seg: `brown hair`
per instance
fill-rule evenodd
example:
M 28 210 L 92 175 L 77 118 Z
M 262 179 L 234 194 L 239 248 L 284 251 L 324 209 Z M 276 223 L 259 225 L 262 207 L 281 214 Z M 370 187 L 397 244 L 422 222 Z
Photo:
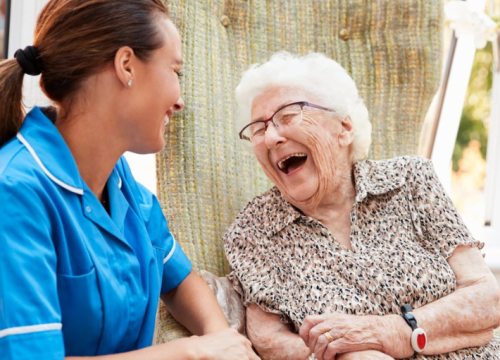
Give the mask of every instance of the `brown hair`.
M 152 51 L 164 45 L 164 40 L 156 21 L 162 14 L 168 17 L 168 11 L 161 0 L 51 0 L 40 13 L 36 26 L 34 44 L 40 55 L 42 74 L 39 82 L 47 97 L 59 104 L 75 95 L 89 76 L 97 73 L 111 64 L 118 49 L 124 46 L 130 46 L 138 58 L 147 62 Z M 24 72 L 16 59 L 0 62 L 0 147 L 18 132 L 24 119 L 24 112 L 22 104 L 22 85 Z

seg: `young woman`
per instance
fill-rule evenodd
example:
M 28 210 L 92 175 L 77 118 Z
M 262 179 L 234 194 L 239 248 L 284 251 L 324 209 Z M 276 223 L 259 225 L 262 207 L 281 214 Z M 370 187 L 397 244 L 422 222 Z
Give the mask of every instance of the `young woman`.
M 189 261 L 169 231 L 157 199 L 134 180 L 123 156 L 125 150 L 143 154 L 158 152 L 164 145 L 164 130 L 171 116 L 183 108 L 178 78 L 182 65 L 181 44 L 178 32 L 169 18 L 167 10 L 160 0 L 51 0 L 41 13 L 36 27 L 34 45 L 18 51 L 14 59 L 0 62 L 0 352 L 2 359 L 61 359 L 68 357 L 110 355 L 110 359 L 256 359 L 249 341 L 230 329 L 212 293 L 193 270 Z M 160 295 L 173 315 L 194 334 L 201 335 L 151 347 L 157 305 Z M 40 85 L 55 106 L 47 108 L 34 108 L 24 117 L 22 102 L 22 84 L 24 75 L 40 75 Z

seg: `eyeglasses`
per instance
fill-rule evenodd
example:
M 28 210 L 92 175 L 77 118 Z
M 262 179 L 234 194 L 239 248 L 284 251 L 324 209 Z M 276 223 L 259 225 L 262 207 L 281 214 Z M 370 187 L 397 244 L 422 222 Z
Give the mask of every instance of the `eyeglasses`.
M 335 110 L 330 109 L 304 101 L 300 102 L 297 102 L 286 105 L 277 110 L 271 117 L 266 120 L 255 121 L 247 125 L 240 131 L 239 135 L 240 139 L 249 141 L 253 144 L 260 143 L 264 138 L 269 122 L 272 122 L 276 129 L 280 131 L 289 127 L 296 125 L 302 121 L 304 108 L 308 107 L 331 112 Z

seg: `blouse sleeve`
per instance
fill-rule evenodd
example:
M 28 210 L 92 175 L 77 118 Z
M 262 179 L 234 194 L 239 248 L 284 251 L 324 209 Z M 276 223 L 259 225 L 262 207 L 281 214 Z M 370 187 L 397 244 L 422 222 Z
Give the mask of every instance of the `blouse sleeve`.
M 285 311 L 285 307 L 283 302 L 279 301 L 279 293 L 280 289 L 283 285 L 279 280 L 276 272 L 280 270 L 273 261 L 265 244 L 266 235 L 258 231 L 258 222 L 252 214 L 255 214 L 254 204 L 251 203 L 239 214 L 236 220 L 227 231 L 224 236 L 224 244 L 227 258 L 232 270 L 228 277 L 235 289 L 242 297 L 245 305 L 252 303 L 257 305 L 263 310 L 267 312 L 281 315 L 282 322 L 289 322 L 289 319 L 284 315 Z
M 423 247 L 434 253 L 439 253 L 446 259 L 452 256 L 454 249 L 461 245 L 477 246 L 481 249 L 484 244 L 474 239 L 454 205 L 444 189 L 438 178 L 431 161 L 424 159 L 420 159 L 413 166 L 410 176 L 410 196 L 409 200 L 413 221 Z

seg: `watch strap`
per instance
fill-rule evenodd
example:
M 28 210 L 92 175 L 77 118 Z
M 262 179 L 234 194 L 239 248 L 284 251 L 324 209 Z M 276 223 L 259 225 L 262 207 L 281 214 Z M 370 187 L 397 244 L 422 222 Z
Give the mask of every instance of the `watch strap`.
M 427 336 L 424 330 L 418 327 L 417 320 L 411 312 L 413 309 L 409 304 L 405 304 L 401 306 L 402 316 L 406 322 L 412 329 L 411 339 L 410 339 L 412 347 L 416 353 L 422 352 L 425 348 L 427 344 Z

